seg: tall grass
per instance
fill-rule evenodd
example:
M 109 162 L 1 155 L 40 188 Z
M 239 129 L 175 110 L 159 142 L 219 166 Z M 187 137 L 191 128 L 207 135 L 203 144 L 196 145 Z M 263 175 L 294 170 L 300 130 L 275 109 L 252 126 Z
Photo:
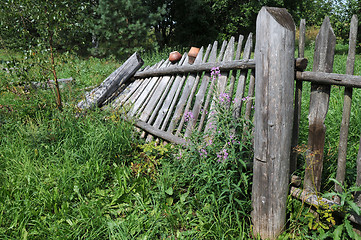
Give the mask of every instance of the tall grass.
M 223 105 L 219 104 L 220 117 L 211 143 L 209 136 L 193 135 L 192 144 L 185 149 L 142 142 L 130 123 L 123 122 L 115 112 L 94 111 L 78 116 L 75 106 L 82 93 L 79 89 L 100 83 L 121 64 L 114 59 L 81 58 L 67 54 L 57 56 L 58 68 L 60 78 L 74 77 L 76 82 L 62 89 L 65 103 L 64 112 L 58 112 L 54 107 L 53 93 L 48 90 L 26 90 L 16 85 L 3 89 L 0 94 L 0 239 L 7 239 L 234 239 L 250 239 L 252 230 L 250 220 L 251 202 L 250 198 L 251 174 L 244 166 L 253 158 L 249 139 L 245 142 L 241 141 L 241 134 L 233 135 L 235 126 Z M 326 121 L 327 130 L 325 164 L 325 179 L 324 190 L 329 190 L 333 185 L 326 180 L 335 174 L 339 133 L 343 100 L 343 87 L 332 87 L 330 108 Z M 361 97 L 360 90 L 354 90 L 349 141 L 347 184 L 352 185 L 355 178 L 355 163 L 360 134 L 360 113 L 357 103 Z M 289 199 L 289 234 L 300 239 L 313 235 L 307 230 L 307 220 L 300 221 L 303 211 L 298 201 Z M 310 83 L 304 83 L 304 90 L 301 121 L 300 144 L 307 144 Z M 345 46 L 338 45 L 333 72 L 344 73 L 346 61 Z M 169 50 L 142 55 L 146 65 L 151 65 L 167 57 Z M 311 43 L 306 52 L 309 63 L 308 70 L 312 70 L 313 47 Z M 360 56 L 356 56 L 355 74 L 361 75 Z M 301 170 L 304 163 L 301 158 L 299 162 Z M 7 57 L 1 56 L 3 66 Z M 16 76 L 10 74 L 9 79 Z

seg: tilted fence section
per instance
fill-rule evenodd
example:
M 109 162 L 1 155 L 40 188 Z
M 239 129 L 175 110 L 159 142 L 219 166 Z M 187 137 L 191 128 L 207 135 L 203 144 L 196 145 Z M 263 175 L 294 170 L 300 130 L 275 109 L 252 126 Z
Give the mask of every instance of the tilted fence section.
M 207 132 L 212 124 L 212 114 L 215 110 L 214 105 L 220 94 L 227 96 L 229 106 L 234 111 L 233 115 L 237 118 L 241 115 L 243 105 L 245 105 L 244 115 L 245 119 L 251 119 L 252 109 L 252 99 L 254 92 L 254 75 L 252 70 L 255 66 L 254 61 L 250 59 L 252 48 L 252 34 L 249 34 L 242 52 L 243 36 L 239 36 L 238 43 L 233 36 L 228 42 L 224 41 L 219 49 L 217 40 L 206 48 L 201 48 L 193 64 L 190 63 L 186 52 L 178 63 L 172 63 L 167 59 L 137 72 L 134 76 L 135 80 L 125 87 L 109 106 L 120 111 L 130 119 L 134 121 L 136 126 L 144 130 L 142 136 L 149 141 L 156 138 L 161 138 L 167 141 L 180 144 L 185 143 L 185 138 L 190 137 L 192 132 Z M 217 67 L 220 71 L 220 75 L 216 77 L 211 77 L 211 69 Z M 245 93 L 247 78 L 250 82 L 247 93 Z M 246 95 L 249 101 L 241 101 Z

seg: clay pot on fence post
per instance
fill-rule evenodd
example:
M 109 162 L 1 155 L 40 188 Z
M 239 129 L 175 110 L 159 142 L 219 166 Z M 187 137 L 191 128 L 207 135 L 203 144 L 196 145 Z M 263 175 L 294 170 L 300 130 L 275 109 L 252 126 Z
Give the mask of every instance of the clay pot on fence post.
M 174 51 L 170 53 L 169 56 L 169 61 L 174 64 L 174 63 L 178 62 L 181 58 L 182 56 L 178 51 Z
M 189 64 L 193 64 L 197 56 L 200 49 L 196 47 L 191 47 L 190 51 L 188 53 L 188 60 Z

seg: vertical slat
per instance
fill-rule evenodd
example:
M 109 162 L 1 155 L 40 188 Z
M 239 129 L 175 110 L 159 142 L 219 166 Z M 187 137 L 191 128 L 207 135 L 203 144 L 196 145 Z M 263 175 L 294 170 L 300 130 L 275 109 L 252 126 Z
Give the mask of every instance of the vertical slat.
M 167 114 L 172 111 L 172 107 L 171 105 L 173 101 L 173 99 L 177 99 L 179 92 L 180 87 L 178 86 L 182 86 L 186 78 L 186 75 L 182 74 L 178 74 L 175 79 L 172 86 L 165 99 L 162 103 L 161 102 L 162 106 L 157 112 L 155 111 L 153 112 L 149 122 L 151 124 L 156 128 L 160 128 L 160 127 L 165 119 Z M 188 56 L 186 55 L 183 65 L 185 65 L 189 64 L 188 61 Z M 146 140 L 150 142 L 153 138 L 154 137 L 150 135 L 149 134 Z M 154 123 L 152 123 L 154 118 L 155 118 Z
M 153 111 L 158 111 L 157 106 L 161 106 L 162 105 L 158 103 L 160 103 L 164 100 L 165 96 L 164 92 L 165 93 L 169 93 L 168 92 L 170 85 L 173 80 L 174 76 L 164 76 L 161 81 L 159 85 L 150 99 L 147 103 L 145 107 L 140 116 L 140 120 L 147 122 Z M 176 64 L 178 65 L 182 65 L 185 59 L 185 55 L 183 55 L 181 60 Z
M 210 114 L 209 112 L 207 123 L 205 127 L 205 132 L 208 132 L 211 127 L 215 125 L 214 116 L 216 105 L 217 100 L 218 102 L 218 98 L 219 94 L 225 93 L 229 72 L 225 72 L 221 72 L 220 76 L 218 77 L 216 89 L 214 91 L 212 88 L 214 96 L 213 97 L 210 109 Z M 222 50 L 218 58 L 218 62 L 227 61 L 231 61 L 233 57 L 234 51 L 234 37 L 231 37 L 231 38 L 227 46 L 227 48 L 223 57 Z M 222 47 L 222 49 L 224 44 L 225 42 L 224 40 Z
M 234 57 L 234 52 L 235 38 L 232 36 L 228 43 L 224 56 L 222 61 L 225 62 L 232 61 L 233 55 Z M 221 76 L 218 78 L 217 91 L 219 94 L 224 93 L 226 92 L 227 82 L 229 74 L 229 72 L 221 72 Z
M 237 70 L 233 70 L 230 79 L 230 83 L 229 96 L 230 96 L 232 100 L 233 98 L 234 87 L 236 76 L 238 71 Z M 242 45 L 244 37 L 243 35 L 239 35 L 239 39 L 237 45 L 236 54 L 234 60 L 239 60 L 241 55 Z
M 185 108 L 184 113 L 185 114 L 190 111 L 189 110 L 191 105 L 195 92 L 197 89 L 200 78 L 202 74 L 203 73 L 198 73 L 196 76 L 195 83 L 194 83 L 190 94 L 188 98 L 187 104 Z M 181 130 L 183 127 L 185 121 L 185 117 L 182 117 L 176 132 L 176 136 L 178 136 L 179 135 Z M 203 54 L 203 47 L 202 47 L 198 54 L 202 56 Z M 209 55 L 210 49 L 209 45 L 207 49 L 206 55 Z M 200 57 L 200 61 L 203 63 L 207 62 L 206 61 L 206 58 L 203 58 L 203 61 Z
M 293 129 L 291 144 L 292 149 L 290 159 L 290 174 L 292 174 L 297 168 L 297 158 L 298 154 L 296 150 L 294 149 L 297 147 L 299 138 L 299 128 L 301 111 L 302 95 L 302 91 L 303 85 L 302 81 L 296 81 L 295 100 L 294 120 Z M 305 19 L 301 19 L 299 33 L 299 46 L 298 57 L 300 58 L 304 58 L 305 40 L 306 23 Z
M 308 152 L 306 156 L 306 166 L 304 182 L 304 186 L 306 190 L 315 191 L 319 191 L 321 186 L 321 181 L 323 165 L 323 159 L 325 139 L 326 128 L 324 124 L 329 105 L 329 102 L 331 86 L 312 83 L 311 88 L 309 114 L 309 125 L 308 148 Z M 319 32 L 316 38 L 313 68 L 313 72 L 332 72 L 333 66 L 336 39 L 328 17 L 327 16 L 324 20 Z
M 202 129 L 207 115 L 207 110 L 209 106 L 209 104 L 213 95 L 213 91 L 215 83 L 215 81 L 211 81 L 211 85 L 209 87 L 207 96 L 206 101 L 204 104 L 202 116 L 200 121 L 199 122 L 198 131 L 199 133 Z M 212 59 L 216 59 L 217 57 L 217 47 L 218 43 L 216 40 L 213 44 L 213 46 L 211 54 L 209 58 Z M 210 77 L 210 74 L 209 75 Z
M 193 73 L 190 73 L 188 77 L 182 93 L 178 101 L 176 98 L 177 103 L 178 102 L 173 116 L 169 124 L 167 131 L 171 133 L 172 133 L 177 126 L 178 123 L 181 119 L 183 115 L 184 108 L 187 102 L 188 97 L 191 93 L 192 89 L 196 82 L 196 78 L 197 74 Z M 195 60 L 194 65 L 198 65 L 202 62 L 203 54 L 203 47 L 202 47 Z M 163 125 L 168 123 L 164 122 Z
M 221 49 L 219 54 L 218 57 L 217 62 L 221 62 L 223 58 L 223 55 L 225 51 L 227 45 L 227 41 L 224 40 L 222 43 Z
M 251 113 L 253 105 L 253 99 L 255 87 L 255 72 L 253 69 L 251 72 L 249 84 L 248 95 L 248 99 L 246 103 L 246 108 L 244 116 L 244 120 L 245 120 L 244 124 L 242 140 L 243 145 L 245 145 L 247 140 L 249 128 L 249 122 L 251 118 Z
M 163 77 L 159 77 L 154 88 L 152 90 L 148 95 L 146 99 L 142 105 L 137 112 L 141 115 L 139 116 L 143 115 L 143 112 L 147 106 L 151 103 L 155 103 L 153 99 L 155 98 L 159 99 L 160 95 L 161 97 L 161 93 L 159 93 L 159 91 L 163 91 L 165 87 L 169 81 L 171 77 L 172 76 L 161 76 Z M 172 65 L 169 61 L 166 67 L 168 67 Z M 153 109 L 155 106 L 155 104 L 153 104 Z M 179 60 L 178 64 L 180 62 Z
M 240 76 L 238 82 L 236 93 L 234 100 L 234 106 L 233 115 L 234 119 L 238 119 L 240 117 L 242 109 L 242 100 L 244 96 L 244 91 L 245 89 L 248 70 L 243 70 L 245 71 L 241 71 Z M 250 58 L 252 50 L 252 33 L 250 33 L 247 40 L 244 50 L 243 57 L 244 60 L 248 60 Z
M 118 108 L 123 107 L 124 104 L 128 101 L 131 96 L 137 92 L 146 79 L 138 79 L 135 81 L 135 85 L 132 89 L 125 97 L 120 99 L 116 99 L 112 105 Z M 158 67 L 163 61 L 161 61 L 150 67 L 148 68 L 150 69 L 154 69 Z
M 137 112 L 140 107 L 145 103 L 145 101 L 152 92 L 159 82 L 160 79 L 162 79 L 162 77 L 152 77 L 147 85 L 134 103 L 131 109 L 128 113 L 128 116 L 134 116 Z M 167 60 L 163 62 L 163 64 L 158 68 L 164 68 L 168 66 L 169 65 L 169 61 L 167 58 Z
M 338 165 L 337 170 L 336 179 L 339 183 L 343 184 L 345 179 L 346 167 L 347 148 L 348 132 L 349 128 L 350 118 L 352 99 L 352 95 L 353 89 L 350 87 L 345 87 L 344 94 L 344 99 L 342 119 L 340 130 L 340 137 L 338 153 Z M 356 45 L 358 22 L 357 16 L 353 15 L 350 26 L 349 41 L 349 48 L 347 60 L 346 70 L 346 74 L 353 75 L 354 73 L 355 58 L 356 50 Z M 335 190 L 340 193 L 342 192 L 342 187 L 337 184 L 335 186 Z M 334 201 L 340 202 L 339 197 Z
M 294 50 L 295 26 L 291 15 L 284 9 L 263 7 L 257 17 L 255 61 L 256 65 L 256 85 L 254 151 L 252 202 L 253 209 L 252 214 L 254 236 L 260 235 L 262 239 L 276 239 L 281 233 L 285 225 L 289 178 L 289 161 L 291 146 L 290 139 L 292 135 L 294 79 Z
M 112 102 L 111 102 L 109 106 L 116 109 L 121 107 L 123 100 L 128 97 L 128 98 L 136 91 L 140 84 L 142 80 L 140 79 L 138 79 L 131 83 L 130 83 L 128 87 Z M 147 70 L 151 68 L 150 66 L 147 66 L 141 71 L 146 70 Z
M 184 137 L 189 137 L 198 119 L 200 111 L 202 106 L 209 82 L 210 78 L 210 73 L 206 72 L 203 77 L 202 80 L 201 85 L 196 95 L 196 97 L 194 105 L 192 112 L 193 118 L 190 119 L 188 123 L 186 131 Z M 208 62 L 214 62 L 216 61 L 217 49 L 217 42 L 216 40 L 213 44 L 211 52 L 209 57 Z M 207 49 L 207 51 L 211 46 L 210 44 Z
M 131 105 L 131 107 L 134 103 L 139 97 L 150 82 L 152 78 L 151 77 L 143 80 L 138 88 L 124 103 L 124 105 Z M 160 67 L 161 67 L 164 62 L 164 60 L 162 60 L 153 68 L 156 69 Z

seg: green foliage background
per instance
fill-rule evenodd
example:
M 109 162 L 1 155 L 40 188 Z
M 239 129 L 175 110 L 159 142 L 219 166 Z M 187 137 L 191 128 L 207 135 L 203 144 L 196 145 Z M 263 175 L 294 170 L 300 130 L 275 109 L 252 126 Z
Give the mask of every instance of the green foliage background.
M 26 50 L 41 46 L 46 49 L 47 38 L 52 32 L 55 36 L 54 43 L 58 50 L 71 51 L 87 55 L 105 56 L 114 55 L 121 58 L 126 58 L 134 51 L 151 50 L 172 46 L 205 45 L 216 39 L 221 40 L 227 39 L 231 36 L 244 35 L 255 31 L 255 22 L 258 11 L 264 6 L 284 7 L 292 14 L 297 26 L 301 18 L 305 18 L 308 26 L 319 26 L 326 15 L 330 16 L 335 31 L 340 40 L 345 40 L 348 36 L 347 26 L 352 14 L 360 14 L 361 1 L 355 0 L 344 1 L 338 0 L 306 0 L 302 1 L 282 0 L 262 0 L 258 1 L 244 0 L 240 1 L 232 0 L 136 0 L 82 0 L 78 1 L 62 0 L 3 0 L 0 9 L 0 27 L 1 47 L 5 48 Z

